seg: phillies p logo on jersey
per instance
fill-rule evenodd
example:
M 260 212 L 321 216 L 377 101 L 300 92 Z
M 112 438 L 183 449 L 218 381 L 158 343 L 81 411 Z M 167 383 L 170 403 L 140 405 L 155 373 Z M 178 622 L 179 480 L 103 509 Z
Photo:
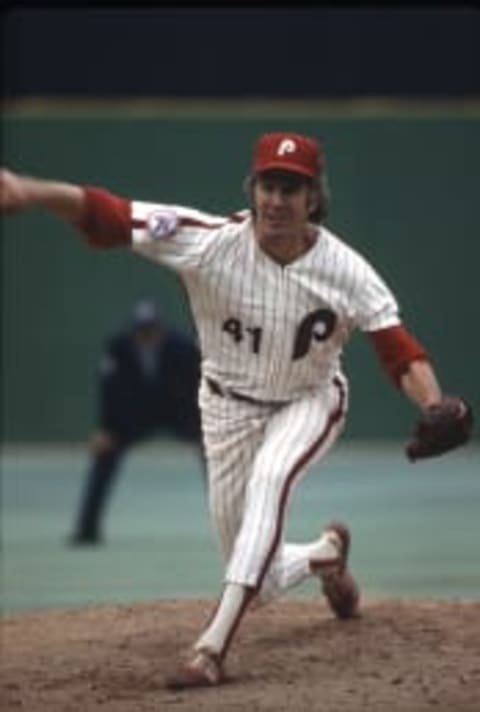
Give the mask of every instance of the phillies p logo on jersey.
M 299 325 L 297 329 L 292 357 L 293 361 L 299 359 L 305 356 L 310 348 L 312 341 L 322 342 L 328 339 L 334 330 L 337 322 L 337 316 L 332 310 L 323 308 L 312 312 L 305 317 Z

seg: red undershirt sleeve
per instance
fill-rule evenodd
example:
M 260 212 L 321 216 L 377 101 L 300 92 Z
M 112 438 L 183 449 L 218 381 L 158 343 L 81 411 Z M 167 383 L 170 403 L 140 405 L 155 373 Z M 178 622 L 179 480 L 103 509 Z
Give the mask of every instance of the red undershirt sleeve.
M 380 361 L 384 369 L 397 386 L 400 386 L 400 381 L 401 377 L 408 369 L 410 362 L 418 360 L 429 360 L 428 354 L 422 345 L 408 332 L 404 326 L 399 325 L 383 329 L 366 333 L 367 334 Z
M 85 236 L 88 244 L 95 248 L 110 248 L 131 245 L 131 201 L 115 195 L 104 189 L 90 186 L 84 186 L 84 211 L 81 220 L 75 225 Z

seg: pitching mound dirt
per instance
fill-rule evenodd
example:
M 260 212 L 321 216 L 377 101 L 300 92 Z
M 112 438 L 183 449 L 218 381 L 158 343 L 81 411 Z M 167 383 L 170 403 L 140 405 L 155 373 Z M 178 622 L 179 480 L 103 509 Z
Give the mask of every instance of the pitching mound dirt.
M 366 602 L 360 619 L 342 622 L 334 619 L 322 601 L 288 600 L 248 614 L 228 659 L 229 683 L 218 688 L 175 693 L 163 689 L 163 681 L 204 623 L 213 604 L 206 601 L 170 601 L 133 605 L 94 606 L 79 610 L 33 612 L 4 616 L 2 626 L 1 710 L 37 712 L 154 712 L 173 710 L 180 712 L 259 712 L 401 712 L 477 712 L 480 708 L 480 601 L 396 601 Z

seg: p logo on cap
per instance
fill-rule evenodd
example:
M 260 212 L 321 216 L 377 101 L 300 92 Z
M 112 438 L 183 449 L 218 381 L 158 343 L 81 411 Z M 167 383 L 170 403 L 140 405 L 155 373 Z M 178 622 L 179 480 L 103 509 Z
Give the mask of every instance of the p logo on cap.
M 321 146 L 316 140 L 306 136 L 294 133 L 275 132 L 263 134 L 256 143 L 253 160 L 253 170 L 255 174 L 267 170 L 280 169 L 290 171 L 312 178 L 317 177 L 323 167 L 323 155 Z
M 290 153 L 294 153 L 296 149 L 296 145 L 294 141 L 290 139 L 284 139 L 280 144 L 278 148 L 277 155 L 281 156 Z

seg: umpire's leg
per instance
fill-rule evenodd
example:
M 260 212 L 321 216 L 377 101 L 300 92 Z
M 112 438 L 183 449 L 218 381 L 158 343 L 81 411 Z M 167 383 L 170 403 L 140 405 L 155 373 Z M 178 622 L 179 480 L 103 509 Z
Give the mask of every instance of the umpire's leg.
M 119 470 L 119 466 L 127 448 L 127 443 L 123 440 L 106 431 L 99 431 L 93 436 L 91 446 L 92 458 L 82 495 L 75 528 L 70 540 L 72 544 L 94 544 L 100 542 L 102 535 L 102 523 L 108 498 Z

